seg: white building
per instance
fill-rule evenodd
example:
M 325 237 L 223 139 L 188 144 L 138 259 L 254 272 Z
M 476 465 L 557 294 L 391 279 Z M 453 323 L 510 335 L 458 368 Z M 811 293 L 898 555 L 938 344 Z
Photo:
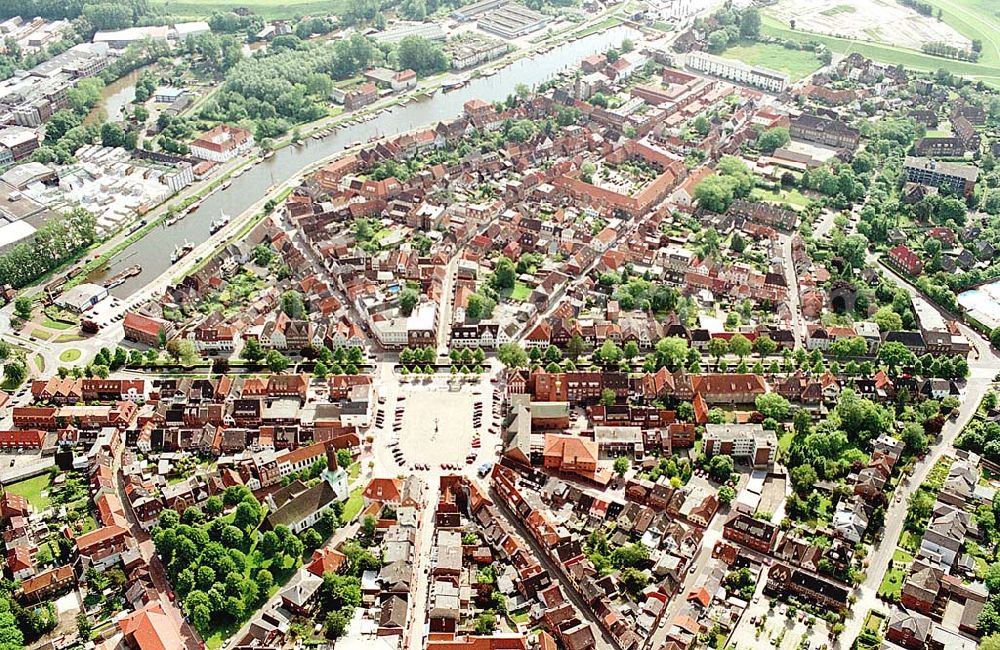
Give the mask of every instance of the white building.
M 703 450 L 706 455 L 727 454 L 736 457 L 747 458 L 755 466 L 765 466 L 773 464 L 776 460 L 777 440 L 773 431 L 764 430 L 761 424 L 706 424 L 703 439 Z
M 208 23 L 204 21 L 191 21 L 193 22 L 176 23 L 170 32 L 170 36 L 179 41 L 183 41 L 189 36 L 194 36 L 212 32 Z
M 147 27 L 132 27 L 119 30 L 100 31 L 96 32 L 92 40 L 93 43 L 107 43 L 112 49 L 124 49 L 130 44 L 146 40 L 167 41 L 169 31 L 167 26 L 149 26 Z
M 254 146 L 254 139 L 252 134 L 244 129 L 221 124 L 202 135 L 190 145 L 191 155 L 201 159 L 217 162 L 226 162 L 237 156 L 247 152 Z
M 687 55 L 686 60 L 689 68 L 715 76 L 746 85 L 757 87 L 770 92 L 777 93 L 783 92 L 789 86 L 790 80 L 789 75 L 758 66 L 751 66 L 737 60 L 729 59 L 702 52 L 692 52 Z

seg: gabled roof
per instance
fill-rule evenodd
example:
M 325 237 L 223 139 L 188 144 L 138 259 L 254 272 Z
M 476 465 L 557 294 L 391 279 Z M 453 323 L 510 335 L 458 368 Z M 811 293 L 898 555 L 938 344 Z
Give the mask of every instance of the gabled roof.
M 158 600 L 148 604 L 143 608 L 120 620 L 118 624 L 120 629 L 126 638 L 130 638 L 134 644 L 140 650 L 176 650 L 187 647 L 180 634 L 179 630 L 171 618 L 165 614 L 162 604 Z

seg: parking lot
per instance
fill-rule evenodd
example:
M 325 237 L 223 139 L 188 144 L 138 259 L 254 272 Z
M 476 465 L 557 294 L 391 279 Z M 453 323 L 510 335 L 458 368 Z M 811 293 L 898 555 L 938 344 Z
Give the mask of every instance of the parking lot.
M 43 471 L 54 464 L 54 456 L 43 457 L 37 452 L 26 451 L 21 453 L 0 453 L 0 483 L 6 484 L 16 482 L 24 478 L 34 475 L 39 471 Z
M 373 438 L 372 449 L 376 475 L 402 475 L 416 471 L 455 471 L 476 470 L 482 463 L 494 461 L 499 439 L 499 406 L 495 402 L 496 386 L 484 375 L 474 380 L 459 381 L 444 374 L 431 379 L 390 377 L 382 384 L 369 435 Z
M 444 463 L 464 464 L 464 458 L 470 449 L 474 434 L 473 421 L 473 406 L 476 399 L 482 400 L 482 396 L 477 396 L 471 391 L 449 391 L 445 388 L 434 386 L 416 390 L 403 387 L 399 394 L 404 397 L 405 409 L 402 416 L 399 432 L 399 447 L 408 461 L 437 465 Z
M 808 613 L 800 609 L 794 609 L 779 601 L 775 601 L 775 607 L 771 610 L 768 598 L 762 594 L 764 580 L 760 580 L 754 600 L 748 607 L 731 637 L 732 647 L 741 649 L 760 648 L 775 648 L 787 650 L 795 650 L 801 648 L 816 650 L 828 647 L 828 623 L 821 619 L 813 619 L 812 626 L 808 624 L 811 618 Z M 757 624 L 763 618 L 764 622 L 758 637 Z

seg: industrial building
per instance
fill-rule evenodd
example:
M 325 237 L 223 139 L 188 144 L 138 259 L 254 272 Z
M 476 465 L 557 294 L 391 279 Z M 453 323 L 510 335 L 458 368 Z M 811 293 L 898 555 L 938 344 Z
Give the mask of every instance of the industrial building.
M 377 43 L 396 43 L 409 36 L 419 36 L 431 40 L 444 41 L 447 36 L 441 26 L 436 23 L 408 23 L 383 31 L 371 34 L 371 38 Z
M 477 24 L 478 28 L 506 39 L 514 39 L 542 29 L 549 23 L 550 17 L 521 5 L 513 3 L 507 3 L 481 16 Z

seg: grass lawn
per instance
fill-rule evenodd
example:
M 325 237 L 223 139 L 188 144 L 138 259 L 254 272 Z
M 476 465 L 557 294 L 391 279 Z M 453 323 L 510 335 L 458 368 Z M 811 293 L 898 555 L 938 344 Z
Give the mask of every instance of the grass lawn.
M 73 362 L 77 360 L 81 357 L 82 353 L 79 349 L 72 348 L 63 351 L 59 356 L 60 361 L 68 363 Z
M 818 69 L 821 65 L 814 53 L 809 51 L 787 49 L 778 44 L 749 42 L 743 42 L 738 45 L 727 48 L 721 55 L 726 58 L 736 59 L 748 64 L 762 66 L 788 74 L 793 82 L 802 78 Z
M 921 538 L 910 531 L 905 530 L 900 534 L 899 545 L 900 547 L 906 550 L 914 553 L 920 548 Z
M 11 484 L 6 486 L 6 491 L 25 497 L 36 512 L 39 512 L 47 508 L 50 502 L 49 494 L 50 486 L 50 478 L 47 472 L 42 475 Z M 45 497 L 41 493 L 46 492 Z
M 352 481 L 356 480 L 360 474 L 361 467 L 360 466 L 360 462 L 356 462 L 351 464 L 348 468 L 349 479 Z
M 64 330 L 69 329 L 76 326 L 74 324 L 57 321 L 51 319 L 46 317 L 47 318 L 43 318 L 39 324 L 47 328 L 57 330 Z
M 879 596 L 888 598 L 894 600 L 900 596 L 902 584 L 905 577 L 905 568 L 894 566 L 887 571 L 879 588 L 877 593 Z
M 35 328 L 31 331 L 29 335 L 34 337 L 38 339 L 47 341 L 52 338 L 53 334 L 44 330 Z
M 795 435 L 794 429 L 789 428 L 778 440 L 779 451 L 784 458 L 787 454 Z
M 163 8 L 166 13 L 178 16 L 205 18 L 210 17 L 213 13 L 230 11 L 237 7 L 245 7 L 265 19 L 291 18 L 297 15 L 321 15 L 330 14 L 339 15 L 343 9 L 343 3 L 338 0 L 331 2 L 319 2 L 315 0 L 241 0 L 237 2 L 228 2 L 193 0 L 157 0 L 149 4 L 155 7 Z
M 810 203 L 810 198 L 802 194 L 798 189 L 794 188 L 788 190 L 770 191 L 758 187 L 753 189 L 751 193 L 751 198 L 755 200 L 773 203 L 786 203 L 792 206 L 804 208 Z
M 62 343 L 73 342 L 83 340 L 83 337 L 78 334 L 72 333 L 68 333 L 66 334 L 62 334 L 55 338 L 54 342 L 58 343 Z
M 40 355 L 36 354 L 33 359 L 34 364 L 39 372 L 45 372 L 45 362 L 44 358 Z
M 606 30 L 621 24 L 622 19 L 617 16 L 610 16 L 597 23 L 579 31 L 573 34 L 573 38 L 578 38 L 590 35 L 602 31 Z
M 520 302 L 526 301 L 530 297 L 532 290 L 529 286 L 517 280 L 510 294 L 510 299 Z
M 342 523 L 346 524 L 352 521 L 362 510 L 364 503 L 362 495 L 363 490 L 363 486 L 357 486 L 351 493 L 348 499 L 345 503 L 341 516 Z
M 767 35 L 781 39 L 790 39 L 800 41 L 816 41 L 824 44 L 833 51 L 845 55 L 857 52 L 871 59 L 923 71 L 935 71 L 943 67 L 954 73 L 978 80 L 1000 89 L 1000 70 L 995 66 L 969 62 L 955 61 L 925 54 L 914 50 L 875 43 L 863 42 L 819 34 L 808 33 L 790 29 L 774 18 L 766 15 L 762 17 L 762 32 Z M 970 2 L 975 0 L 964 0 Z
M 879 633 L 885 621 L 885 615 L 880 612 L 870 609 L 866 617 L 864 628 L 868 631 L 877 634 Z
M 846 5 L 836 5 L 819 13 L 823 15 L 828 16 L 833 16 L 838 15 L 844 13 L 853 13 L 857 10 L 853 6 L 845 4 Z

